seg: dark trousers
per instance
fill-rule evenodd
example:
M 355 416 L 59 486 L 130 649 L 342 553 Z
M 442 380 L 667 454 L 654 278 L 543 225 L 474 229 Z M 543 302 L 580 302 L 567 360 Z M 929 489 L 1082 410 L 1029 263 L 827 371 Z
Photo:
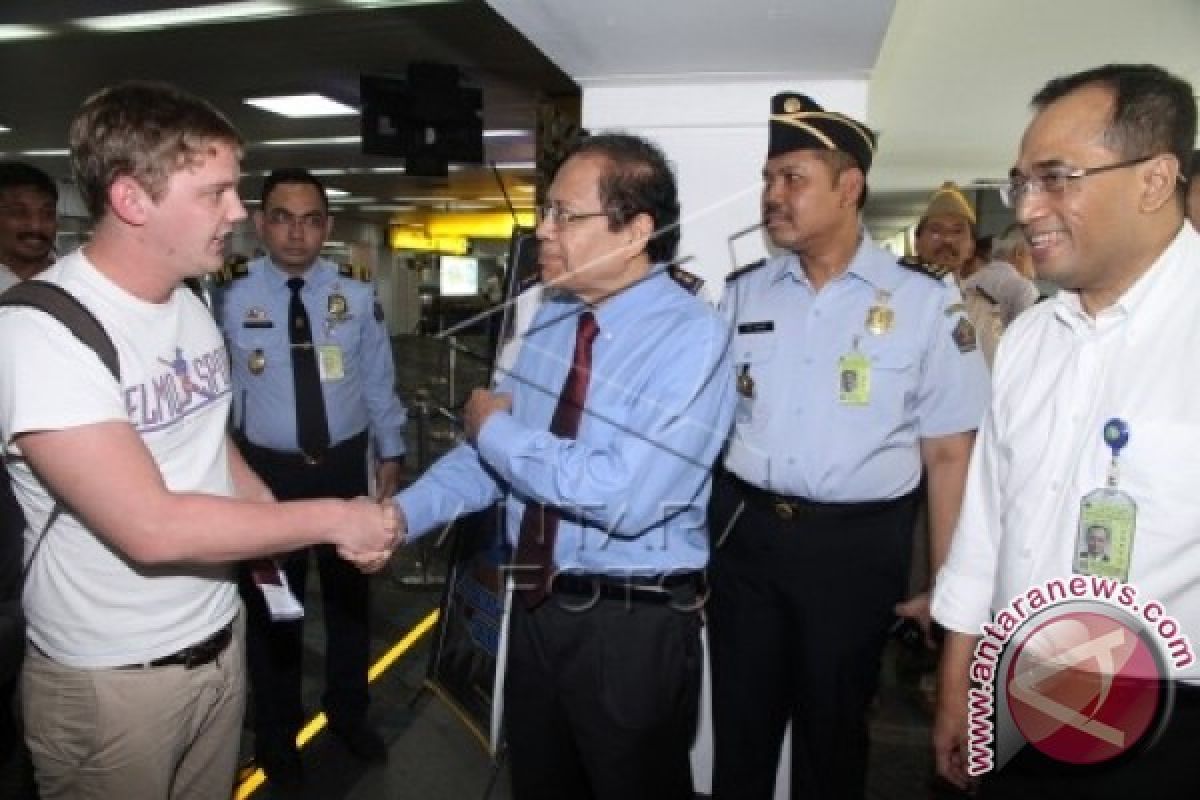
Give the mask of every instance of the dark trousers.
M 514 800 L 690 800 L 694 797 L 689 758 L 697 720 L 702 669 L 699 613 L 656 604 L 602 598 L 585 611 L 568 610 L 563 601 L 580 605 L 580 599 L 552 595 L 532 612 L 518 599 L 513 602 L 504 698 Z
M 1086 766 L 1068 765 L 1050 758 L 1028 744 L 1001 770 L 984 778 L 979 796 L 988 800 L 1025 800 L 1036 797 L 1052 797 L 1056 800 L 1127 800 L 1131 798 L 1200 798 L 1200 758 L 1196 755 L 1200 740 L 1200 687 L 1177 683 L 1174 709 L 1161 736 L 1149 749 L 1142 752 L 1133 751 L 1106 763 Z
M 333 546 L 321 545 L 279 557 L 293 591 L 303 603 L 311 549 L 319 568 L 326 638 L 324 708 L 332 724 L 355 723 L 364 719 L 368 704 L 367 679 L 369 644 L 369 600 L 367 576 L 338 557 Z M 301 699 L 303 636 L 303 621 L 273 622 L 247 568 L 239 569 L 239 586 L 247 612 L 246 652 L 252 691 L 257 751 L 291 746 L 304 720 Z M 321 464 L 310 466 L 243 443 L 241 449 L 247 461 L 280 500 L 327 497 L 351 498 L 367 492 L 366 435 L 362 434 L 330 450 Z
M 895 603 L 903 597 L 908 579 L 915 500 L 913 494 L 891 502 L 839 507 L 820 505 L 796 509 L 790 521 L 781 518 L 765 495 L 750 493 L 730 476 L 721 476 L 715 483 L 709 523 L 715 540 L 710 576 L 712 591 L 708 611 L 712 671 L 714 756 L 713 797 L 717 800 L 752 800 L 771 798 L 786 724 L 792 722 L 791 797 L 809 800 L 864 797 L 868 743 L 866 714 L 877 688 L 880 661 Z M 744 509 L 726 535 L 725 528 L 744 499 Z

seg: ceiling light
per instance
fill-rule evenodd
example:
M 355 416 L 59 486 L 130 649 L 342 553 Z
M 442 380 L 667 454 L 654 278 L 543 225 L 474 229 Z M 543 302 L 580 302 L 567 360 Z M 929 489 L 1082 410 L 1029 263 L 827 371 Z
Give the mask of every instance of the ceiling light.
M 173 9 L 91 17 L 74 20 L 75 25 L 94 32 L 109 33 L 129 32 L 214 23 L 240 21 L 289 15 L 295 10 L 291 3 L 273 0 L 246 0 L 242 2 L 233 2 Z
M 405 173 L 406 169 L 404 166 L 388 166 L 384 167 L 375 167 L 366 169 L 367 173 L 380 174 L 401 174 Z
M 406 204 L 365 204 L 359 207 L 362 211 L 383 212 L 401 212 L 412 211 L 416 209 L 416 205 Z
M 36 26 L 20 24 L 4 24 L 0 26 L 0 41 L 11 41 L 41 38 L 51 35 L 51 31 L 47 29 Z
M 511 162 L 498 162 L 494 164 L 496 169 L 505 170 L 534 170 L 536 166 L 533 161 L 515 161 Z
M 29 157 L 64 157 L 69 155 L 69 150 L 65 149 L 36 149 L 32 150 L 21 151 L 21 155 Z
M 307 170 L 311 175 L 318 176 L 322 176 L 343 175 L 348 174 L 350 170 L 343 168 L 321 168 Z
M 0 133 L 6 133 L 11 131 L 12 130 L 8 127 L 3 125 L 0 125 Z
M 345 242 L 336 240 L 328 240 L 323 243 L 323 248 L 342 248 L 346 246 Z
M 484 138 L 493 138 L 520 137 L 532 135 L 532 131 L 517 129 L 495 129 L 493 130 L 485 130 L 483 134 Z
M 314 118 L 321 117 L 354 116 L 358 114 L 358 110 L 318 93 L 305 93 L 303 94 L 245 98 L 245 103 L 269 112 L 292 118 Z
M 259 143 L 264 146 L 281 147 L 319 146 L 326 145 L 356 145 L 361 143 L 361 136 L 334 136 L 332 137 L 324 137 L 281 139 L 267 140 Z
M 332 198 L 336 198 L 340 201 L 341 198 L 349 196 L 350 192 L 342 189 L 331 187 L 326 187 L 325 191 L 328 197 Z
M 377 198 L 373 197 L 353 196 L 345 196 L 343 197 L 338 197 L 331 201 L 343 205 L 361 205 L 376 202 Z
M 456 2 L 459 0 L 340 0 L 345 5 L 354 8 L 369 9 L 411 6 L 444 4 L 447 3 Z

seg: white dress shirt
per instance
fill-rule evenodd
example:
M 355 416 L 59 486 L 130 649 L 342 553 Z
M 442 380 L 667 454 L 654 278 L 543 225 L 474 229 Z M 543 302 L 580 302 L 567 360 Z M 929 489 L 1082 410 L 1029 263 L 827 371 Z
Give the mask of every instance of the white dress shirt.
M 1138 504 L 1129 583 L 1137 587 L 1139 602 L 1159 601 L 1195 646 L 1200 644 L 1200 402 L 1195 394 L 1200 372 L 1200 237 L 1187 222 L 1167 249 L 1120 301 L 1092 318 L 1082 310 L 1077 292 L 1064 291 L 1022 315 L 1002 340 L 995 366 L 991 407 L 975 446 L 960 517 L 949 556 L 937 579 L 932 613 L 947 629 L 974 634 L 1016 596 L 1049 580 L 1071 576 L 1081 497 L 1105 484 L 1111 454 L 1102 437 L 1102 425 L 1114 416 L 1125 419 L 1131 438 L 1120 456 L 1120 487 Z M 1194 663 L 1177 676 L 1200 681 L 1200 665 Z

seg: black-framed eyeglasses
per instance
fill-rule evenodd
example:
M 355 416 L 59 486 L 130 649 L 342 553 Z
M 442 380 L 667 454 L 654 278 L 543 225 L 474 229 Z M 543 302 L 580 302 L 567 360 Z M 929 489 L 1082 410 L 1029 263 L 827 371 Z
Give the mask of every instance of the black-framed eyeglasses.
M 1014 208 L 1025 195 L 1045 192 L 1053 196 L 1062 195 L 1072 183 L 1086 177 L 1110 171 L 1138 165 L 1157 157 L 1153 154 L 1110 164 L 1087 168 L 1074 168 L 1065 166 L 1049 168 L 1029 176 L 1025 176 L 1015 173 L 1010 176 L 1008 184 L 1000 188 L 1001 198 L 1007 207 Z
M 557 227 L 565 227 L 573 222 L 596 217 L 607 216 L 612 212 L 606 210 L 579 212 L 571 211 L 560 206 L 554 205 L 544 205 L 538 207 L 537 212 L 538 222 L 545 222 Z

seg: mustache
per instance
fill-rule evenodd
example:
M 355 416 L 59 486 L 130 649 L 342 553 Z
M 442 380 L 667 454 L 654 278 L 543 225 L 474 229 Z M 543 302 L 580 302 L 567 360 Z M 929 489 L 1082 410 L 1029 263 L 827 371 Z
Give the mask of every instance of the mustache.
M 18 234 L 16 238 L 20 241 L 35 241 L 46 244 L 51 244 L 53 241 L 52 237 L 36 232 L 26 232 Z

